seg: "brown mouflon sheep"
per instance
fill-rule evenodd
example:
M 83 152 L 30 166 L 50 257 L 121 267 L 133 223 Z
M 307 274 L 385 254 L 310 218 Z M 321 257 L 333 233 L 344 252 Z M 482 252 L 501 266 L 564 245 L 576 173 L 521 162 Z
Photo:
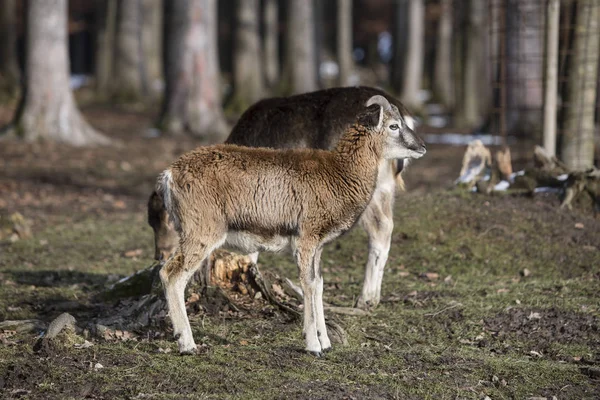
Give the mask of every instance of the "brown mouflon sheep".
M 375 95 L 367 101 L 366 106 L 353 125 L 346 129 L 333 150 L 295 149 L 282 150 L 243 147 L 229 144 L 201 147 L 182 156 L 158 177 L 156 189 L 180 237 L 181 257 L 170 257 L 160 271 L 170 315 L 181 353 L 193 353 L 196 348 L 185 307 L 184 293 L 188 280 L 213 250 L 223 246 L 249 253 L 260 251 L 279 251 L 291 245 L 299 269 L 300 281 L 304 296 L 304 331 L 307 351 L 319 356 L 332 347 L 326 331 L 322 300 L 323 282 L 320 267 L 320 257 L 323 245 L 336 238 L 354 225 L 370 202 L 376 189 L 380 167 L 385 160 L 419 158 L 425 153 L 425 147 L 403 120 L 393 116 L 392 106 L 383 96 Z

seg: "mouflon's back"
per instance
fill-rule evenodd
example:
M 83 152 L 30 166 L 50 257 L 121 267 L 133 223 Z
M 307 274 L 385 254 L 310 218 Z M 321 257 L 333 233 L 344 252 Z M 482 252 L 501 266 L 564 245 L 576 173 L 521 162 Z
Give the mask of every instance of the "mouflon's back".
M 393 105 L 397 107 L 401 115 L 405 116 L 409 114 L 404 105 L 392 96 L 379 89 L 368 87 L 344 87 L 327 89 L 293 96 L 264 99 L 256 103 L 243 113 L 226 142 L 245 146 L 283 148 L 306 148 L 333 149 L 344 130 L 354 123 L 357 115 L 364 110 L 364 105 L 372 96 L 382 95 Z

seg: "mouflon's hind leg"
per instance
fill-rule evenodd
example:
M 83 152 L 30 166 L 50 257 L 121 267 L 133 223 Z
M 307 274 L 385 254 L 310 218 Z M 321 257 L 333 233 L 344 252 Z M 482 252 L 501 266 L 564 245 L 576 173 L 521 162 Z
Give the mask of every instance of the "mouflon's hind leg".
M 300 282 L 303 292 L 304 313 L 303 324 L 303 333 L 306 345 L 305 350 L 313 355 L 318 356 L 322 356 L 322 348 L 318 337 L 317 320 L 317 312 L 315 302 L 315 295 L 317 288 L 317 278 L 313 266 L 313 261 L 318 242 L 314 241 L 300 240 L 296 243 L 295 250 L 295 257 L 299 268 Z

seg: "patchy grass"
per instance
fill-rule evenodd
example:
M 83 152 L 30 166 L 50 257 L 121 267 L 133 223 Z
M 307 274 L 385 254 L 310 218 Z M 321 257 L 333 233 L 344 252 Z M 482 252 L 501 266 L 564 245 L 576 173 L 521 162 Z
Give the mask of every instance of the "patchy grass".
M 600 342 L 597 284 L 600 265 L 597 236 L 592 235 L 599 222 L 585 216 L 551 209 L 541 211 L 530 199 L 461 197 L 449 192 L 402 196 L 397 203 L 397 224 L 380 307 L 367 317 L 331 316 L 347 330 L 350 345 L 336 348 L 321 360 L 302 353 L 301 326 L 268 306 L 251 317 L 227 314 L 191 316 L 194 335 L 204 351 L 195 357 L 178 357 L 175 342 L 163 338 L 121 342 L 96 341 L 89 349 L 65 348 L 44 357 L 32 352 L 33 334 L 19 334 L 6 339 L 8 344 L 0 347 L 0 373 L 3 395 L 16 397 L 21 393 L 30 398 L 137 398 L 395 398 L 399 399 L 454 398 L 524 398 L 535 396 L 566 398 L 595 398 L 600 395 L 599 381 L 583 372 L 586 366 L 598 367 Z M 5 319 L 36 318 L 50 321 L 67 301 L 76 303 L 68 310 L 85 321 L 100 305 L 91 303 L 91 296 L 116 279 L 151 263 L 151 235 L 140 213 L 118 213 L 108 217 L 73 217 L 69 223 L 52 225 L 36 233 L 34 238 L 3 246 L 1 259 L 0 314 Z M 325 300 L 333 304 L 350 306 L 360 289 L 366 242 L 363 232 L 355 230 L 328 248 L 323 257 L 326 284 Z M 261 269 L 295 278 L 296 268 L 288 255 L 262 255 Z M 138 259 L 124 257 L 125 251 L 141 247 L 143 256 Z M 574 228 L 574 223 L 583 221 L 584 230 Z M 531 272 L 527 277 L 521 276 L 525 267 Z
M 441 399 L 519 399 L 537 396 L 562 399 L 600 399 L 600 221 L 589 215 L 560 210 L 554 197 L 518 198 L 480 196 L 438 189 L 399 195 L 396 205 L 394 237 L 383 286 L 383 301 L 376 310 L 366 317 L 328 315 L 348 333 L 349 346 L 334 345 L 333 351 L 320 359 L 304 354 L 300 323 L 261 301 L 254 301 L 255 310 L 241 313 L 193 311 L 190 317 L 195 339 L 203 351 L 197 356 L 179 357 L 169 323 L 139 333 L 135 340 L 109 341 L 88 338 L 94 346 L 86 348 L 64 346 L 37 353 L 32 350 L 38 333 L 0 332 L 0 398 L 58 399 L 79 398 L 226 399 L 230 398 Z M 53 149 L 59 177 L 47 172 L 44 158 L 22 161 L 32 149 L 29 145 L 12 145 L 0 149 L 0 159 L 9 174 L 0 177 L 0 215 L 19 211 L 33 222 L 33 238 L 0 245 L 0 320 L 39 319 L 48 322 L 65 310 L 76 317 L 81 328 L 98 316 L 110 313 L 115 304 L 98 302 L 94 296 L 116 280 L 152 264 L 152 233 L 145 223 L 145 203 L 152 176 L 185 146 L 168 140 L 148 143 L 128 136 L 124 129 L 118 137 L 140 148 L 139 155 L 124 150 L 102 149 L 81 151 Z M 325 300 L 332 305 L 351 306 L 361 288 L 367 244 L 365 234 L 357 228 L 325 249 L 322 259 L 325 281 Z M 290 256 L 283 254 L 264 254 L 259 258 L 262 271 L 296 279 L 297 269 Z M 429 165 L 426 157 L 410 169 L 411 179 L 434 175 L 438 162 Z M 439 161 L 445 149 L 434 147 L 427 156 Z M 136 126 L 134 118 L 127 114 L 123 127 Z M 152 155 L 150 164 L 142 154 Z M 157 144 L 170 150 L 156 150 Z

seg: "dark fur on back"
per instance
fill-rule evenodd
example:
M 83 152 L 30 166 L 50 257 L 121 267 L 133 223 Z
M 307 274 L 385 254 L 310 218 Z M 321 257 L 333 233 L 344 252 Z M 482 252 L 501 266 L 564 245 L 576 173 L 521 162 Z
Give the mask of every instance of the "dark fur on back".
M 357 87 L 333 88 L 287 97 L 269 98 L 256 103 L 243 113 L 238 122 L 234 127 L 226 142 L 244 146 L 261 147 L 333 149 L 345 129 L 355 121 L 357 115 L 364 110 L 364 103 L 374 95 L 381 95 L 387 98 L 390 103 L 398 108 L 401 115 L 409 115 L 408 111 L 397 99 L 381 90 L 374 88 L 361 86 Z

